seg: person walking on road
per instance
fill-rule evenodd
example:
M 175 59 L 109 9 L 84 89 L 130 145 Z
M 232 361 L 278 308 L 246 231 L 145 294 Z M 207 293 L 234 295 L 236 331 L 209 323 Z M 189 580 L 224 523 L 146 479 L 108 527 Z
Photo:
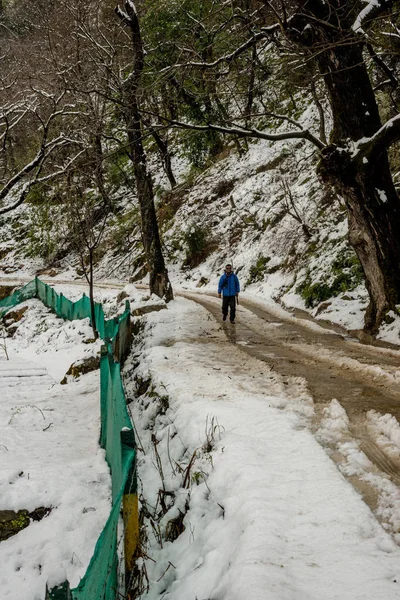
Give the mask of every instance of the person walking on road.
M 226 320 L 228 313 L 228 309 L 230 309 L 230 322 L 235 323 L 236 307 L 236 303 L 238 300 L 238 295 L 240 291 L 240 287 L 239 280 L 236 274 L 233 272 L 231 263 L 225 266 L 225 272 L 220 278 L 218 286 L 218 297 L 221 298 L 221 292 L 222 294 L 222 307 L 223 321 Z

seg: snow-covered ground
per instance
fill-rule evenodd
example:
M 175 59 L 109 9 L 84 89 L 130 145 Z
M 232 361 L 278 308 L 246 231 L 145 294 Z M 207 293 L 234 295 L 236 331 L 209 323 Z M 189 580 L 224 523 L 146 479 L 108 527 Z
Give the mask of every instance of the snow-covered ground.
M 51 508 L 51 512 L 39 522 L 32 522 L 27 528 L 0 544 L 0 600 L 44 600 L 46 580 L 63 570 L 74 588 L 85 572 L 98 537 L 108 516 L 111 504 L 110 473 L 99 445 L 99 371 L 82 376 L 76 381 L 70 380 L 67 385 L 60 385 L 60 381 L 73 361 L 97 353 L 98 345 L 84 344 L 83 340 L 93 337 L 87 321 L 65 322 L 57 318 L 37 300 L 31 300 L 24 304 L 30 307 L 20 322 L 14 338 L 6 340 L 9 361 L 0 348 L 0 510 L 33 510 L 40 507 Z
M 144 550 L 149 559 L 142 562 L 150 581 L 150 589 L 141 598 L 181 600 L 216 598 L 229 600 L 260 599 L 388 600 L 398 598 L 400 581 L 400 548 L 378 522 L 361 497 L 342 475 L 310 431 L 309 426 L 314 411 L 313 402 L 300 378 L 284 381 L 264 364 L 243 353 L 227 341 L 219 324 L 203 309 L 187 300 L 177 299 L 165 310 L 147 317 L 147 334 L 143 348 L 125 368 L 126 383 L 133 397 L 133 368 L 137 381 L 151 381 L 150 388 L 130 405 L 141 445 L 139 469 L 146 511 L 148 540 Z M 344 415 L 331 413 L 323 425 L 333 439 L 339 440 L 341 433 L 338 423 Z M 171 529 L 183 514 L 182 534 L 174 542 Z M 385 425 L 393 433 L 396 428 L 386 420 Z M 163 509 L 161 498 L 168 499 Z
M 370 477 L 370 483 L 385 492 L 386 521 L 391 521 L 391 534 L 385 530 L 309 430 L 314 413 L 313 402 L 301 377 L 284 380 L 267 366 L 228 342 L 219 324 L 203 308 L 182 297 L 169 304 L 167 309 L 145 316 L 146 326 L 125 368 L 125 382 L 139 447 L 139 476 L 147 535 L 143 540 L 143 555 L 138 568 L 149 577 L 149 589 L 144 585 L 142 600 L 258 599 L 393 600 L 399 595 L 400 553 L 396 531 L 400 518 L 399 491 L 387 478 Z M 0 544 L 0 599 L 43 600 L 45 582 L 62 568 L 74 587 L 84 573 L 110 507 L 110 480 L 103 453 L 98 446 L 98 374 L 93 372 L 63 386 L 58 383 L 73 361 L 98 351 L 97 345 L 82 343 L 93 335 L 87 322 L 62 322 L 36 300 L 31 300 L 14 337 L 7 344 L 10 361 L 0 360 L 2 393 L 0 402 L 1 454 L 0 509 L 52 507 L 51 514 Z M 338 444 L 348 457 L 347 469 L 357 473 L 369 462 L 357 445 L 348 441 L 346 415 L 336 400 L 331 401 L 318 434 L 319 441 Z M 370 411 L 367 424 L 389 453 L 399 455 L 400 441 L 398 422 Z M 148 301 L 146 293 L 131 286 L 126 289 L 134 308 Z M 121 290 L 99 290 L 98 294 L 111 312 L 116 309 L 115 295 Z M 82 289 L 59 283 L 56 288 L 72 298 L 79 297 Z M 139 383 L 148 382 L 133 401 Z M 287 319 L 287 313 L 277 306 L 276 314 Z

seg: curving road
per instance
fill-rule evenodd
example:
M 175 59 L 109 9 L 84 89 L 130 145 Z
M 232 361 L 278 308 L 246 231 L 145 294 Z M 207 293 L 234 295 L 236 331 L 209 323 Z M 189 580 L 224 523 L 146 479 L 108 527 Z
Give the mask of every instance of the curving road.
M 379 347 L 362 344 L 337 327 L 335 331 L 323 327 L 311 318 L 296 318 L 276 305 L 266 303 L 253 297 L 242 294 L 235 326 L 221 320 L 221 301 L 211 294 L 178 290 L 176 294 L 200 304 L 220 323 L 228 340 L 246 353 L 267 364 L 269 368 L 280 374 L 284 382 L 296 379 L 304 381 L 314 405 L 314 417 L 311 424 L 312 429 L 317 432 L 325 415 L 324 410 L 333 399 L 337 399 L 345 410 L 350 421 L 348 441 L 354 440 L 374 465 L 377 472 L 382 473 L 400 488 L 400 456 L 387 455 L 378 445 L 368 426 L 366 415 L 371 410 L 392 415 L 400 422 L 400 347 Z M 375 510 L 377 504 L 376 490 L 356 477 L 349 477 L 353 484 L 363 495 L 367 503 Z M 123 288 L 125 283 L 97 282 L 96 287 L 114 289 Z M 43 278 L 47 283 L 85 286 L 86 282 L 54 280 Z M 337 449 L 331 447 L 331 457 L 339 463 L 345 460 Z M 16 281 L 5 278 L 0 280 L 0 285 L 16 285 L 26 283 L 20 279 Z
M 313 431 L 318 430 L 324 417 L 324 408 L 334 399 L 338 400 L 347 413 L 350 423 L 350 435 L 374 465 L 394 483 L 400 486 L 400 457 L 388 456 L 376 443 L 367 425 L 366 413 L 372 409 L 382 414 L 392 414 L 400 423 L 400 350 L 364 345 L 344 334 L 340 334 L 323 328 L 313 321 L 293 317 L 284 311 L 249 297 L 241 298 L 236 324 L 222 322 L 220 300 L 204 294 L 179 292 L 185 297 L 202 305 L 219 321 L 229 341 L 237 346 L 244 352 L 260 360 L 282 376 L 284 381 L 290 378 L 303 378 L 314 403 L 315 413 L 312 424 Z M 370 506 L 375 509 L 377 501 L 375 491 L 364 482 L 352 478 L 352 482 L 359 489 Z M 332 452 L 332 458 L 340 463 L 344 458 L 337 452 Z

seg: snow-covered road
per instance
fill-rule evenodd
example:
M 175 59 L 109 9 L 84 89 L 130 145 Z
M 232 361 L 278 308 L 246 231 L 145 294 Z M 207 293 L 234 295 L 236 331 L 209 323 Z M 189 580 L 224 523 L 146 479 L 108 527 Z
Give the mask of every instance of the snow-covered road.
M 175 483 L 171 466 L 185 448 L 188 455 L 197 448 L 200 461 L 206 433 L 211 417 L 215 426 L 215 440 L 208 480 L 192 487 L 189 508 L 184 520 L 185 530 L 174 543 L 158 549 L 155 540 L 146 551 L 152 560 L 147 563 L 151 585 L 149 593 L 142 597 L 151 600 L 167 598 L 174 600 L 214 598 L 229 600 L 312 600 L 386 600 L 397 599 L 400 591 L 400 548 L 378 522 L 361 497 L 339 471 L 310 429 L 314 413 L 313 401 L 303 379 L 283 376 L 228 341 L 220 324 L 202 308 L 192 302 L 178 298 L 167 310 L 147 317 L 152 334 L 141 357 L 143 378 L 148 370 L 159 394 L 168 393 L 170 410 L 156 418 L 157 451 L 162 458 L 166 487 Z M 140 400 L 131 406 L 146 454 L 142 458 L 140 472 L 149 503 L 154 502 L 160 477 L 154 470 L 154 452 L 148 429 L 150 406 Z M 324 425 L 333 437 L 338 437 L 337 427 L 344 419 L 340 413 L 339 418 Z M 358 460 L 362 462 L 362 454 L 358 448 Z
M 141 447 L 139 473 L 148 507 L 157 506 L 160 487 L 172 492 L 176 503 L 157 525 L 164 533 L 180 511 L 186 512 L 183 531 L 175 541 L 159 545 L 150 527 L 146 566 L 151 585 L 143 600 L 183 600 L 213 598 L 224 600 L 313 600 L 398 600 L 400 575 L 400 492 L 387 473 L 381 473 L 368 459 L 367 444 L 358 442 L 343 406 L 347 401 L 338 378 L 355 383 L 356 400 L 374 401 L 369 390 L 388 390 L 388 406 L 397 385 L 397 351 L 362 347 L 307 323 L 303 333 L 285 328 L 284 319 L 297 328 L 296 320 L 272 313 L 262 315 L 241 306 L 236 327 L 221 324 L 219 301 L 203 296 L 207 309 L 179 297 L 164 310 L 147 316 L 143 350 L 137 350 L 125 374 L 129 397 L 134 398 L 136 384 L 133 375 L 151 378 L 150 393 L 130 403 Z M 65 568 L 73 586 L 83 574 L 109 506 L 109 474 L 97 445 L 98 425 L 97 374 L 62 387 L 57 383 L 71 362 L 89 349 L 82 341 L 91 335 L 86 323 L 63 323 L 33 299 L 8 347 L 13 363 L 0 362 L 3 372 L 0 407 L 0 455 L 7 457 L 1 464 L 0 509 L 53 506 L 52 514 L 0 545 L 0 600 L 43 600 L 44 583 L 54 569 Z M 378 441 L 392 468 L 400 454 L 400 427 L 395 419 L 370 411 L 363 426 Z M 68 296 L 80 297 L 81 289 L 66 284 L 62 290 Z M 146 294 L 137 290 L 132 298 L 134 308 L 144 302 Z M 180 489 L 184 472 L 195 454 L 185 489 Z M 160 480 L 153 440 L 162 463 L 164 485 Z M 383 528 L 356 490 L 362 492 L 387 530 Z M 164 399 L 161 412 L 156 409 L 157 398 Z M 321 389 L 324 409 L 315 390 Z M 102 289 L 103 299 L 113 293 Z M 184 508 L 189 493 L 189 511 Z

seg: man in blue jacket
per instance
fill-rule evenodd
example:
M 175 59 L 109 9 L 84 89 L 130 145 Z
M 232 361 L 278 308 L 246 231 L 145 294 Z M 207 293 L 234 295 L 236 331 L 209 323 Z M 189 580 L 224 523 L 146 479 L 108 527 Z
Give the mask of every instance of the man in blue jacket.
M 240 289 L 239 281 L 237 275 L 233 272 L 231 264 L 227 264 L 224 273 L 220 278 L 218 286 L 218 297 L 221 298 L 221 291 L 223 298 L 222 307 L 223 321 L 226 320 L 228 313 L 228 308 L 230 308 L 230 322 L 235 323 L 236 303 Z

